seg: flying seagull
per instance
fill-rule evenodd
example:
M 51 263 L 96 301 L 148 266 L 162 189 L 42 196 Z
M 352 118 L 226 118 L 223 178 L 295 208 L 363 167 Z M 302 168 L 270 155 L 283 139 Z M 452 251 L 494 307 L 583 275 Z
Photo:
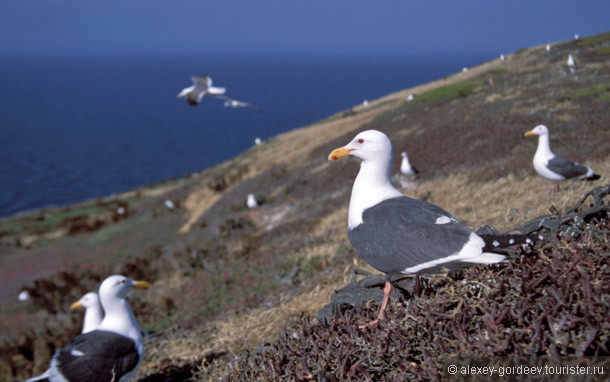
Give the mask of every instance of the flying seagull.
M 376 324 L 383 316 L 389 300 L 391 289 L 390 277 L 394 274 L 415 274 L 436 271 L 440 268 L 459 269 L 474 263 L 489 264 L 501 262 L 505 259 L 505 255 L 484 251 L 486 244 L 485 240 L 440 207 L 427 202 L 410 198 L 400 193 L 391 183 L 391 173 L 393 157 L 392 145 L 388 137 L 380 131 L 368 130 L 359 134 L 345 146 L 334 150 L 329 155 L 329 160 L 335 160 L 350 155 L 362 160 L 358 174 L 353 185 L 348 214 L 348 237 L 358 254 L 370 265 L 386 274 L 383 303 L 377 319 L 361 328 Z
M 109 277 L 102 282 L 99 291 L 99 297 L 106 315 L 97 329 L 77 336 L 61 349 L 56 352 L 52 359 L 48 377 L 39 381 L 61 382 L 86 381 L 112 381 L 121 382 L 126 381 L 135 374 L 142 360 L 144 352 L 144 345 L 141 332 L 134 315 L 125 298 L 126 294 L 134 288 L 147 289 L 148 283 L 141 281 L 135 281 L 123 276 L 115 275 Z
M 186 97 L 187 102 L 191 105 L 194 106 L 198 105 L 202 98 L 206 96 L 216 96 L 224 94 L 226 90 L 225 88 L 215 87 L 212 86 L 212 78 L 206 75 L 202 75 L 200 76 L 195 76 L 191 77 L 193 84 L 192 86 L 183 89 L 177 96 L 179 98 Z
M 538 125 L 533 129 L 525 133 L 525 137 L 536 135 L 539 136 L 538 146 L 533 159 L 533 165 L 537 173 L 544 178 L 555 182 L 562 181 L 569 179 L 579 179 L 594 180 L 599 179 L 599 175 L 595 174 L 593 170 L 589 167 L 555 155 L 550 149 L 549 138 L 549 131 L 546 125 Z M 555 191 L 556 182 L 552 191 Z
M 246 108 L 246 107 L 250 108 L 255 111 L 262 114 L 262 110 L 256 107 L 250 103 L 233 99 L 229 97 L 221 95 L 217 97 L 225 100 L 224 105 L 225 108 Z

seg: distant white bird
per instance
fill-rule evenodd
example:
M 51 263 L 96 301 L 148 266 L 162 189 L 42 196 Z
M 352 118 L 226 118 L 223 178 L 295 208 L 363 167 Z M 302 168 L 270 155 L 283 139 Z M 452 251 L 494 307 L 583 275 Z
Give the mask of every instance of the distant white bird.
M 117 213 L 120 215 L 123 215 L 125 213 L 125 209 L 124 207 L 120 207 L 117 209 Z
M 30 295 L 28 291 L 26 290 L 22 290 L 18 295 L 18 300 L 23 302 L 28 300 L 30 299 Z
M 225 108 L 245 108 L 247 107 L 259 113 L 263 113 L 262 110 L 256 107 L 250 103 L 248 102 L 236 100 L 229 97 L 221 95 L 217 97 L 225 100 L 224 105 Z
M 555 155 L 550 149 L 549 136 L 549 129 L 544 125 L 538 125 L 533 129 L 525 133 L 525 137 L 536 135 L 540 136 L 536 152 L 533 159 L 533 165 L 537 173 L 544 178 L 555 182 L 562 181 L 569 179 L 578 179 L 595 180 L 600 177 L 590 167 Z M 555 183 L 553 191 L 557 185 Z
M 185 88 L 176 96 L 179 98 L 186 97 L 187 102 L 193 106 L 199 105 L 198 104 L 204 96 L 217 95 L 215 96 L 224 94 L 226 90 L 225 88 L 215 87 L 212 86 L 212 78 L 206 75 L 202 75 L 200 76 L 195 76 L 191 77 L 193 84 L 192 86 Z
M 551 46 L 552 45 L 548 44 L 546 46 L 546 51 L 550 51 L 551 50 Z
M 579 39 L 579 35 L 577 34 L 575 34 L 574 37 L 575 40 L 578 40 Z
M 402 152 L 401 154 L 402 158 L 400 169 L 401 173 L 406 176 L 411 176 L 411 177 L 419 175 L 419 171 L 414 167 L 410 164 L 408 156 L 406 152 Z
M 571 73 L 575 73 L 578 68 L 577 62 L 575 60 L 572 55 L 573 54 L 569 54 L 568 58 L 566 63 Z
M 469 68 L 468 70 L 468 67 L 463 67 L 462 72 L 468 72 Z
M 164 201 L 165 206 L 169 209 L 171 210 L 175 208 L 175 204 L 170 200 L 168 199 Z
M 572 54 L 569 54 L 567 61 L 567 66 L 572 67 L 577 67 L 576 62 L 573 57 Z
M 262 140 L 258 137 L 256 137 L 255 140 L 255 145 L 260 145 L 262 142 Z
M 501 54 L 500 57 L 501 61 L 505 61 L 505 59 L 506 59 L 504 54 Z
M 259 205 L 254 195 L 250 193 L 250 194 L 247 195 L 247 201 L 246 203 L 248 208 L 255 208 L 259 206 Z
M 406 100 L 410 102 L 411 101 L 415 98 L 415 94 L 412 93 L 408 95 L 406 99 Z
M 369 101 L 368 100 L 364 100 L 362 104 L 364 107 L 365 105 L 365 107 L 369 105 Z

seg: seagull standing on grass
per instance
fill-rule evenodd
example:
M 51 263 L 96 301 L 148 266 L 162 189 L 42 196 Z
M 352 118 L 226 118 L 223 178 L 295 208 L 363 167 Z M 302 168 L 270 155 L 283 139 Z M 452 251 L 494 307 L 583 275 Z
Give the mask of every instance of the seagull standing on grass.
M 248 208 L 255 208 L 259 206 L 259 205 L 254 195 L 250 193 L 250 194 L 247 195 L 247 201 L 246 203 Z
M 187 102 L 193 106 L 199 105 L 198 104 L 204 96 L 216 96 L 224 94 L 226 90 L 225 88 L 215 87 L 212 86 L 212 78 L 206 75 L 202 75 L 200 76 L 195 76 L 191 77 L 193 84 L 192 86 L 183 89 L 177 96 L 179 98 L 186 97 Z
M 97 382 L 106 381 L 121 382 L 126 381 L 135 374 L 143 358 L 144 346 L 142 335 L 134 315 L 124 296 L 134 288 L 147 289 L 148 283 L 141 281 L 135 281 L 123 276 L 115 275 L 109 277 L 102 282 L 99 291 L 99 297 L 106 315 L 97 329 L 78 336 L 61 349 L 56 352 L 52 359 L 48 377 L 44 379 L 33 379 L 37 381 L 64 382 L 85 381 Z
M 383 318 L 389 300 L 391 289 L 390 277 L 394 274 L 418 274 L 422 272 L 429 272 L 441 267 L 459 269 L 474 263 L 489 264 L 501 262 L 505 259 L 504 255 L 482 251 L 486 244 L 483 238 L 462 224 L 442 208 L 424 201 L 409 198 L 400 193 L 391 183 L 391 173 L 393 157 L 392 143 L 384 133 L 374 130 L 369 130 L 359 134 L 344 147 L 333 150 L 328 156 L 331 161 L 350 155 L 362 160 L 359 171 L 352 189 L 348 215 L 348 237 L 358 254 L 370 265 L 386 274 L 383 303 L 377 319 L 360 328 L 373 325 Z M 419 277 L 416 277 L 416 287 L 419 288 Z
M 551 151 L 549 141 L 549 129 L 544 125 L 538 125 L 533 129 L 525 133 L 525 137 L 536 135 L 540 137 L 539 138 L 537 149 L 533 159 L 533 165 L 537 173 L 544 178 L 556 182 L 563 181 L 569 179 L 577 179 L 594 180 L 599 179 L 599 175 L 595 174 L 591 168 L 585 165 L 557 156 Z M 558 187 L 558 183 L 554 184 L 553 193 Z
M 85 312 L 83 326 L 80 334 L 82 334 L 90 332 L 98 328 L 103 318 L 103 310 L 101 306 L 98 294 L 94 292 L 89 292 L 83 296 L 76 302 L 71 305 L 71 310 L 74 310 L 83 307 L 85 308 Z M 39 376 L 29 379 L 25 382 L 48 381 L 51 374 L 51 367 Z
M 573 54 L 569 54 L 568 58 L 566 63 L 571 72 L 571 73 L 575 73 L 577 69 L 578 66 L 575 60 L 572 55 Z
M 414 177 L 418 175 L 419 171 L 414 167 L 410 164 L 407 153 L 406 152 L 402 152 L 401 154 L 402 158 L 400 169 L 401 173 L 406 176 Z

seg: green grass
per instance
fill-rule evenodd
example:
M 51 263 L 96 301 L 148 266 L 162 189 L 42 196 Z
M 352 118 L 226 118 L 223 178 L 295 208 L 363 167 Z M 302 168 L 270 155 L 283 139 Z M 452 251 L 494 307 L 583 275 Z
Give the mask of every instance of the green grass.
M 568 98 L 572 100 L 576 100 L 587 99 L 591 98 L 595 101 L 600 102 L 610 102 L 610 83 L 603 83 L 591 87 L 583 88 L 575 90 L 568 94 Z
M 374 126 L 386 123 L 396 118 L 401 116 L 410 111 L 420 109 L 426 105 L 439 102 L 446 101 L 458 98 L 464 98 L 470 95 L 480 84 L 476 82 L 459 82 L 434 89 L 423 93 L 419 95 L 412 101 L 408 102 L 404 102 L 399 106 L 394 109 L 378 115 L 363 127 Z
M 610 46 L 604 46 L 595 50 L 596 53 L 601 55 L 605 55 L 610 54 Z
M 27 234 L 41 234 L 59 228 L 65 220 L 74 217 L 83 215 L 88 216 L 97 215 L 108 211 L 108 207 L 93 205 L 88 205 L 81 208 L 67 208 L 57 212 L 49 213 L 45 213 L 0 221 L 0 232 Z
M 484 75 L 485 77 L 490 76 L 497 76 L 507 74 L 510 72 L 506 69 L 502 68 L 496 68 L 485 73 Z
M 460 97 L 467 97 L 477 88 L 479 84 L 475 82 L 461 82 L 437 88 L 423 93 L 416 98 L 413 102 L 418 103 L 430 103 L 448 100 Z
M 606 32 L 601 34 L 582 38 L 578 42 L 578 46 L 582 48 L 588 48 L 595 47 L 602 44 L 610 42 L 610 32 Z

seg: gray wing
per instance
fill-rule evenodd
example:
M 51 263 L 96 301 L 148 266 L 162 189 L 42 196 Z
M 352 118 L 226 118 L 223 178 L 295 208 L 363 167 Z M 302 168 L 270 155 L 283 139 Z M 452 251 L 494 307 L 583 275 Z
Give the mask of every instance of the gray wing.
M 54 357 L 57 363 L 59 371 L 68 381 L 82 381 L 97 382 L 118 380 L 124 375 L 132 371 L 137 365 L 139 361 L 139 355 L 135 347 L 135 341 L 112 332 L 96 330 L 88 333 L 79 335 L 71 341 L 63 348 L 56 353 Z
M 557 156 L 556 156 L 547 162 L 547 168 L 552 171 L 563 176 L 567 179 L 586 175 L 589 169 L 588 167 L 573 161 Z
M 194 85 L 198 87 L 200 86 L 205 89 L 211 86 L 212 85 L 212 81 L 210 77 L 206 75 L 202 75 L 200 76 L 195 76 L 191 77 L 192 80 Z
M 356 250 L 365 261 L 375 268 L 386 273 L 399 273 L 408 268 L 445 257 L 457 254 L 470 239 L 472 231 L 463 225 L 440 207 L 426 202 L 405 197 L 398 197 L 383 202 L 366 210 L 363 215 L 363 223 L 348 231 L 349 239 Z M 445 224 L 436 224 L 438 218 L 444 216 L 450 221 Z

